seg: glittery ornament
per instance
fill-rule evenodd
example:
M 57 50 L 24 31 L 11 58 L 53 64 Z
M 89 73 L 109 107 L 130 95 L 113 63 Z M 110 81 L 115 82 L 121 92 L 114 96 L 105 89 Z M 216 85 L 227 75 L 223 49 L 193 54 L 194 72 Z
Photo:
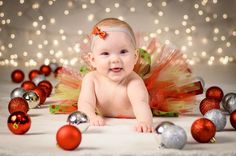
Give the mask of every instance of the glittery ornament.
M 226 94 L 222 100 L 221 105 L 222 103 L 223 108 L 228 112 L 230 113 L 234 111 L 236 108 L 236 93 L 229 93 L 227 94 Z
M 208 88 L 206 92 L 206 97 L 209 98 L 213 98 L 219 101 L 221 101 L 224 95 L 224 94 L 221 88 L 220 88 L 216 86 L 211 86 L 213 87 Z
M 203 115 L 208 111 L 212 109 L 220 109 L 220 102 L 218 100 L 211 98 L 206 98 L 202 100 L 199 106 L 199 108 L 202 115 L 203 113 Z
M 155 131 L 157 134 L 162 134 L 164 130 L 170 127 L 170 126 L 174 126 L 174 123 L 173 123 L 169 121 L 164 121 L 162 122 L 156 126 Z
M 49 76 L 51 72 L 51 68 L 47 65 L 42 65 L 40 68 L 41 74 L 42 72 L 45 76 Z
M 31 120 L 30 118 L 26 113 L 18 111 L 19 112 L 15 112 L 11 114 L 8 118 L 8 127 L 11 132 L 18 135 L 25 134 L 30 128 L 31 124 Z
M 27 102 L 28 104 L 30 109 L 35 108 L 39 105 L 40 100 L 39 97 L 35 92 L 31 91 L 27 91 L 24 95 L 23 93 L 23 97 Z
M 65 125 L 61 127 L 57 132 L 56 137 L 57 143 L 62 149 L 67 150 L 73 150 L 79 146 L 81 142 L 82 137 L 81 133 L 79 129 L 72 125 Z
M 18 83 L 22 82 L 24 79 L 24 74 L 22 70 L 18 69 L 14 70 L 11 74 L 11 78 L 13 82 Z
M 56 68 L 57 70 L 58 64 L 56 63 L 50 63 L 49 66 L 52 72 L 55 72 Z
M 73 125 L 80 129 L 80 130 L 82 133 L 86 131 L 88 129 L 89 125 L 89 121 L 88 116 L 84 113 L 80 111 L 76 111 L 72 113 L 68 116 L 67 121 L 68 123 Z
M 20 111 L 26 113 L 28 112 L 29 108 L 28 104 L 26 100 L 20 97 L 14 97 L 16 98 L 12 98 L 9 103 L 8 105 L 8 109 L 11 115 L 14 111 L 15 112 Z
M 233 128 L 236 129 L 236 110 L 234 110 L 230 115 L 230 122 Z
M 43 91 L 45 90 L 39 87 L 37 87 L 32 91 L 34 92 L 38 95 L 40 100 L 39 105 L 41 105 L 45 103 L 46 99 L 47 96 L 45 91 Z
M 26 91 L 22 88 L 18 87 L 19 88 L 15 88 L 14 91 L 13 89 L 10 95 L 11 99 L 17 97 L 23 97 L 23 95 Z
M 32 81 L 24 81 L 21 85 L 21 87 L 27 91 L 30 90 L 32 90 L 37 87 L 36 86 Z
M 62 69 L 61 65 L 60 67 L 57 67 L 54 73 L 55 75 L 55 77 L 57 77 L 59 73 L 60 74 L 62 70 Z
M 187 141 L 187 137 L 186 133 L 184 129 L 178 126 L 174 125 L 175 126 L 171 126 L 166 129 L 165 130 L 161 135 L 161 146 L 165 148 L 178 149 L 182 149 L 185 145 Z
M 53 87 L 51 83 L 47 80 L 45 80 L 41 81 L 38 85 L 39 87 L 44 86 L 48 88 L 48 91 L 45 93 L 47 93 L 47 97 L 49 97 L 52 91 Z
M 208 119 L 204 118 L 200 118 L 200 119 L 195 120 L 192 125 L 191 128 L 191 133 L 193 137 L 197 142 L 202 143 L 206 143 L 210 142 L 214 138 L 216 131 L 216 127 L 212 121 Z
M 223 130 L 226 125 L 226 115 L 223 114 L 221 110 L 216 109 L 212 109 L 205 113 L 204 117 L 210 120 L 214 123 L 216 127 L 216 131 L 220 131 Z
M 31 80 L 31 81 L 38 75 L 42 74 L 39 70 L 35 69 L 34 69 L 30 71 L 29 76 L 29 80 Z
M 42 81 L 47 79 L 46 78 L 45 75 L 41 74 L 36 76 L 35 76 L 32 81 L 33 81 L 36 86 Z

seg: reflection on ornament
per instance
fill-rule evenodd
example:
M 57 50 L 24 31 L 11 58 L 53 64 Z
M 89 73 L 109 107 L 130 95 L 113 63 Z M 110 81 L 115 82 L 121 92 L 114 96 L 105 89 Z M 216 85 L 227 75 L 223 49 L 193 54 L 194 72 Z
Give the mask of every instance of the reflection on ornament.
M 233 128 L 236 129 L 236 110 L 234 110 L 230 115 L 230 122 Z
M 88 116 L 84 113 L 80 111 L 76 111 L 72 113 L 68 116 L 67 121 L 68 123 L 73 125 L 80 129 L 80 130 L 82 133 L 86 131 L 88 129 L 89 125 L 89 121 Z
M 184 129 L 178 126 L 174 125 L 175 126 L 171 126 L 166 129 L 165 130 L 161 135 L 161 146 L 165 148 L 180 149 L 182 149 L 185 145 L 187 141 L 187 137 L 186 133 Z
M 49 97 L 52 91 L 53 87 L 51 83 L 47 80 L 45 80 L 41 81 L 38 85 L 40 87 L 45 89 L 45 91 L 47 95 L 47 97 Z M 43 88 L 46 87 L 47 89 Z M 43 87 L 43 86 L 44 86 L 45 87 Z
M 31 124 L 31 120 L 30 118 L 26 113 L 18 111 L 19 112 L 15 112 L 11 114 L 8 118 L 8 127 L 11 132 L 15 134 L 20 135 L 26 133 L 30 128 Z
M 41 74 L 36 76 L 32 79 L 32 80 L 36 86 L 42 81 L 47 79 L 46 78 L 45 75 Z
M 162 134 L 165 129 L 169 128 L 169 127 L 174 125 L 175 124 L 169 121 L 164 121 L 162 122 L 156 126 L 155 131 L 157 134 Z
M 29 76 L 29 80 L 31 80 L 31 81 L 38 75 L 43 74 L 38 70 L 34 69 L 30 71 Z
M 25 113 L 27 113 L 29 109 L 29 107 L 27 101 L 21 97 L 16 97 L 12 99 L 11 99 L 8 105 L 8 109 L 11 115 L 13 112 L 21 111 Z
M 37 87 L 36 86 L 32 81 L 27 81 L 29 80 L 25 81 L 21 84 L 21 87 L 27 91 L 30 90 L 32 90 Z
M 206 97 L 209 98 L 213 98 L 219 101 L 221 101 L 224 95 L 224 94 L 221 88 L 220 88 L 216 86 L 211 86 L 213 87 L 208 88 L 206 92 Z
M 15 88 L 14 91 L 13 89 L 10 95 L 11 99 L 17 97 L 23 97 L 23 95 L 26 91 L 22 88 L 18 87 L 19 88 Z
M 226 125 L 226 115 L 223 114 L 221 110 L 215 109 L 211 109 L 213 110 L 209 110 L 204 116 L 206 118 L 210 120 L 214 123 L 216 127 L 216 131 L 220 131 L 223 130 Z
M 220 109 L 220 102 L 218 100 L 210 98 L 207 98 L 203 99 L 200 103 L 199 108 L 202 115 L 203 115 L 208 111 L 212 109 Z
M 42 65 L 40 68 L 41 74 L 42 72 L 45 76 L 49 76 L 51 72 L 51 68 L 50 67 L 46 65 Z
M 11 78 L 13 82 L 18 83 L 22 82 L 24 79 L 24 74 L 22 70 L 18 69 L 14 70 L 11 74 Z
M 222 100 L 221 105 L 222 103 L 223 108 L 228 112 L 230 113 L 234 111 L 236 108 L 236 93 L 229 93 L 227 94 L 226 94 Z
M 33 91 L 38 95 L 40 100 L 39 105 L 41 105 L 45 103 L 46 99 L 47 96 L 45 91 L 41 88 L 40 87 L 36 87 Z
M 23 97 L 27 102 L 28 104 L 30 109 L 35 108 L 39 105 L 40 100 L 39 97 L 35 92 L 31 91 L 27 91 L 24 95 L 23 93 Z

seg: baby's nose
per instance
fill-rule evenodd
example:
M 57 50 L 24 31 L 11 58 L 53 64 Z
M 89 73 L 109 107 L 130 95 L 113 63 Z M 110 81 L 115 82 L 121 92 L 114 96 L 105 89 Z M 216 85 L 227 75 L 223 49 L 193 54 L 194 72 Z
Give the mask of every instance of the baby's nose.
M 111 58 L 111 63 L 119 63 L 120 62 L 120 58 L 116 56 L 115 56 Z

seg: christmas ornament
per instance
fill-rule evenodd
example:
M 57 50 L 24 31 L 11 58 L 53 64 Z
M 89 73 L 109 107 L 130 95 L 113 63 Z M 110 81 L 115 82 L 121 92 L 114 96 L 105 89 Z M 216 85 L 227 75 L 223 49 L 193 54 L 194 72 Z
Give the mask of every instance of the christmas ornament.
M 23 94 L 23 98 L 28 102 L 28 105 L 30 109 L 35 108 L 39 105 L 40 100 L 39 97 L 35 92 L 31 91 L 27 91 L 27 92 Z
M 33 81 L 36 86 L 42 81 L 47 79 L 46 78 L 45 75 L 41 74 L 40 74 L 36 76 L 35 76 L 32 81 Z
M 55 77 L 57 77 L 59 73 L 60 74 L 62 70 L 62 69 L 61 65 L 60 67 L 57 67 L 54 73 L 55 75 Z
M 14 70 L 11 74 L 11 78 L 13 82 L 18 83 L 22 82 L 24 79 L 24 74 L 22 70 L 18 69 Z
M 37 87 L 36 86 L 32 81 L 24 81 L 21 85 L 21 87 L 27 91 L 30 90 L 32 90 Z
M 51 68 L 47 65 L 42 65 L 40 68 L 41 74 L 42 72 L 45 76 L 49 76 L 51 72 Z
M 236 129 L 236 110 L 234 110 L 230 115 L 230 122 L 233 128 Z
M 18 87 L 19 88 L 15 88 L 14 91 L 13 89 L 10 95 L 11 99 L 17 97 L 22 97 L 23 95 L 26 91 L 22 88 Z
M 52 72 L 55 72 L 56 68 L 57 70 L 58 64 L 56 63 L 50 63 L 49 66 Z
M 41 105 L 45 103 L 46 99 L 47 96 L 45 91 L 41 88 L 40 87 L 36 87 L 33 91 L 34 92 L 37 94 L 40 100 L 39 103 L 39 105 Z
M 206 97 L 209 98 L 213 98 L 219 101 L 221 101 L 224 95 L 224 94 L 221 88 L 220 88 L 216 86 L 211 86 L 213 87 L 208 88 L 206 92 Z
M 210 120 L 214 123 L 216 127 L 216 131 L 220 131 L 223 130 L 226 125 L 226 117 L 222 112 L 221 110 L 216 109 L 212 109 L 205 113 L 204 117 Z
M 192 125 L 191 128 L 191 133 L 193 137 L 197 142 L 202 143 L 207 143 L 214 140 L 214 138 L 213 138 L 215 135 L 216 131 L 216 127 L 212 121 L 208 119 L 204 118 L 200 118 L 200 119 L 195 120 Z
M 174 126 L 174 123 L 173 123 L 169 121 L 164 121 L 162 122 L 156 126 L 155 131 L 157 134 L 162 134 L 164 130 L 170 127 L 170 126 Z
M 8 127 L 11 132 L 15 134 L 20 135 L 26 133 L 30 128 L 31 124 L 31 120 L 29 116 L 25 113 L 20 111 L 16 112 L 15 112 L 11 114 L 8 118 Z
M 236 93 L 229 93 L 227 94 L 226 94 L 222 100 L 222 102 L 221 102 L 224 109 L 225 110 L 230 113 L 234 111 L 236 108 Z
M 44 86 L 46 86 L 48 90 L 47 92 L 46 90 L 47 96 L 48 97 L 49 97 L 52 91 L 53 87 L 51 83 L 47 80 L 45 80 L 41 81 L 38 85 L 39 87 Z
M 28 112 L 29 108 L 28 104 L 26 100 L 20 97 L 16 97 L 12 99 L 11 99 L 8 105 L 8 109 L 11 115 L 14 111 L 15 112 L 20 111 L 26 113 Z
M 220 109 L 220 102 L 218 100 L 211 98 L 207 98 L 203 99 L 200 103 L 199 108 L 202 115 L 203 115 L 208 111 L 212 109 Z
M 40 89 L 44 90 L 45 94 L 46 92 L 46 97 L 49 97 L 51 93 L 47 86 L 43 85 L 37 87 L 42 88 Z
M 88 129 L 89 125 L 89 121 L 88 116 L 84 113 L 80 111 L 76 111 L 72 113 L 68 116 L 67 121 L 68 123 L 69 121 L 69 124 L 73 125 L 80 129 L 80 130 L 82 133 L 86 131 Z
M 81 133 L 79 129 L 72 125 L 65 125 L 61 127 L 57 132 L 56 136 L 57 144 L 62 148 L 65 150 L 73 150 L 78 147 L 81 142 L 82 137 Z
M 172 126 L 171 126 L 165 129 L 161 135 L 161 146 L 165 148 L 180 149 L 182 149 L 185 145 L 187 141 L 187 137 L 186 133 L 183 128 L 182 128 L 178 126 L 174 125 Z
M 38 70 L 34 69 L 30 71 L 29 76 L 29 80 L 31 80 L 32 81 L 34 77 L 36 77 L 38 75 L 43 74 Z

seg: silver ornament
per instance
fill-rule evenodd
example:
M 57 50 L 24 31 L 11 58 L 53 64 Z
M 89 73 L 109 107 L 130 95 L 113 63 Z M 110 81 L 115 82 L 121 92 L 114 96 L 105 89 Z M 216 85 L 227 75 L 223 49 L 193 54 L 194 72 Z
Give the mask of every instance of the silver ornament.
M 174 126 L 174 123 L 173 123 L 169 121 L 164 121 L 162 122 L 156 126 L 155 131 L 157 134 L 162 134 L 164 130 L 170 127 L 170 126 Z
M 27 101 L 28 104 L 30 109 L 35 108 L 39 105 L 40 99 L 39 97 L 35 92 L 31 91 L 27 91 L 27 92 L 23 94 L 23 98 Z
M 35 77 L 34 77 L 32 81 L 33 81 L 36 86 L 42 81 L 47 79 L 46 78 L 45 75 L 41 74 L 39 75 L 38 75 Z
M 234 111 L 236 108 L 236 93 L 229 93 L 227 94 L 226 94 L 222 100 L 221 105 L 222 103 L 223 108 L 228 112 L 230 113 Z
M 11 99 L 17 97 L 23 97 L 23 95 L 26 91 L 22 88 L 18 87 L 19 88 L 16 88 L 12 91 L 10 95 Z
M 161 135 L 161 146 L 165 148 L 178 149 L 182 149 L 185 145 L 187 141 L 187 135 L 184 129 L 178 126 L 174 125 L 175 126 L 171 126 L 166 129 L 165 130 Z
M 86 131 L 88 129 L 89 125 L 89 121 L 88 116 L 84 113 L 80 111 L 77 111 L 72 113 L 68 116 L 67 121 L 67 123 L 68 121 L 70 125 L 71 124 L 75 126 L 80 129 L 80 130 L 82 133 Z
M 210 120 L 214 123 L 216 127 L 216 131 L 220 131 L 223 130 L 226 125 L 226 115 L 222 113 L 222 111 L 218 109 L 213 109 L 208 111 L 207 111 L 204 116 L 206 118 Z
M 57 70 L 58 64 L 56 63 L 50 63 L 49 66 L 52 72 L 55 72 L 56 68 Z

